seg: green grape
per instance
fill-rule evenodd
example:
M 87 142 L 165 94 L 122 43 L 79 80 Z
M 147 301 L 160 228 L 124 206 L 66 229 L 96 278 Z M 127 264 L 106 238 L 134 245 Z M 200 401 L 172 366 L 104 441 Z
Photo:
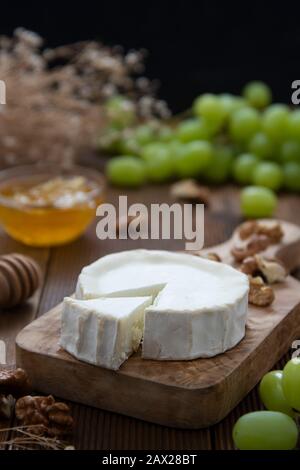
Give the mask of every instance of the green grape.
M 248 186 L 242 190 L 241 195 L 241 210 L 243 215 L 247 218 L 254 218 L 271 217 L 276 209 L 277 203 L 277 198 L 275 193 L 271 189 L 263 187 L 255 186 Z
M 255 167 L 253 174 L 253 183 L 258 186 L 263 186 L 271 189 L 276 191 L 280 188 L 283 182 L 283 173 L 280 166 L 274 162 L 261 162 Z
M 245 100 L 241 97 L 230 94 L 225 93 L 220 95 L 219 94 L 219 99 L 225 111 L 226 115 L 226 116 L 230 116 L 233 112 L 237 110 L 247 106 L 247 104 Z
M 277 142 L 283 139 L 287 133 L 289 118 L 289 110 L 287 106 L 282 104 L 273 104 L 267 108 L 264 112 L 262 120 L 262 129 L 273 141 Z
M 109 161 L 106 167 L 106 174 L 109 181 L 113 184 L 117 186 L 133 187 L 137 187 L 143 185 L 146 181 L 146 167 L 144 162 L 140 159 L 133 156 L 120 156 L 114 158 Z
M 211 161 L 213 157 L 213 149 L 210 143 L 205 141 L 194 141 L 186 144 L 181 147 L 176 157 L 175 163 L 176 167 L 176 171 L 179 177 L 183 178 L 188 177 L 196 177 L 204 168 L 208 166 Z
M 146 162 L 147 174 L 150 181 L 157 182 L 162 182 L 166 181 L 172 177 L 174 172 L 174 168 L 172 162 L 169 155 L 159 153 L 155 157 L 150 160 Z
M 288 403 L 293 408 L 300 411 L 300 358 L 294 358 L 288 361 L 283 370 L 283 376 L 282 380 L 283 390 Z
M 255 133 L 257 133 L 260 127 L 260 116 L 258 112 L 254 109 L 249 107 L 244 107 L 234 112 L 231 116 L 229 126 L 230 134 L 233 140 L 237 142 L 241 142 L 249 140 Z
M 159 128 L 158 138 L 160 141 L 165 142 L 170 142 L 173 138 L 174 140 L 174 130 L 167 126 L 161 126 L 160 130 Z
M 211 123 L 214 127 L 219 129 L 223 124 L 226 118 L 226 110 L 223 105 L 222 101 L 215 95 L 207 93 L 200 96 L 194 101 L 193 108 L 195 115 L 202 117 L 209 123 Z
M 289 137 L 300 140 L 300 110 L 296 110 L 289 114 L 288 129 L 288 133 Z
M 128 127 L 132 126 L 136 120 L 136 116 L 135 107 L 133 102 L 122 96 L 118 95 L 112 97 L 107 100 L 105 104 L 105 108 L 108 118 L 112 124 L 117 128 L 121 128 Z
M 210 134 L 208 127 L 205 125 L 204 121 L 196 118 L 192 118 L 194 119 L 189 119 L 181 122 L 178 126 L 177 131 L 177 136 L 181 142 L 185 143 L 196 140 L 207 139 L 209 138 Z
M 143 146 L 141 150 L 140 156 L 146 161 L 147 160 L 151 160 L 151 158 L 155 157 L 156 154 L 160 153 L 169 154 L 168 144 L 167 143 L 157 142 L 152 142 L 148 144 Z
M 218 184 L 225 182 L 229 177 L 231 169 L 232 162 L 234 158 L 233 149 L 228 146 L 220 145 L 216 147 L 215 146 L 212 159 L 208 166 L 203 170 L 203 175 L 207 181 L 211 183 Z
M 149 180 L 156 182 L 162 182 L 168 180 L 172 176 L 174 171 L 174 167 L 173 160 L 171 154 L 170 149 L 167 144 L 159 143 L 152 143 L 144 147 L 141 153 L 141 155 L 144 160 L 146 164 L 147 174 Z
M 253 135 L 248 143 L 248 151 L 253 154 L 260 158 L 267 158 L 271 156 L 272 154 L 272 143 L 268 136 L 261 132 L 259 132 Z
M 289 416 L 283 413 L 275 411 L 257 411 L 255 412 L 248 413 L 238 419 L 233 429 L 233 439 L 236 447 L 241 450 L 291 450 L 295 448 L 298 440 L 298 429 L 294 420 Z
M 186 144 L 184 144 L 176 140 L 173 140 L 165 144 L 166 148 L 167 148 L 171 159 L 173 163 L 174 168 L 176 169 L 176 163 L 177 159 L 181 157 L 184 147 L 185 149 Z
M 150 125 L 145 124 L 137 127 L 134 132 L 134 137 L 139 145 L 143 146 L 155 140 L 155 132 L 152 126 Z
M 283 163 L 294 162 L 299 162 L 300 164 L 300 142 L 293 140 L 288 140 L 284 142 L 281 144 L 279 153 L 280 157 L 280 161 Z
M 179 156 L 179 154 L 184 145 L 186 145 L 177 140 L 172 140 L 169 142 L 165 143 L 165 146 L 168 148 L 172 158 L 175 159 L 178 154 Z
M 238 156 L 233 164 L 233 175 L 236 181 L 241 184 L 247 184 L 252 182 L 253 176 L 254 171 L 258 163 L 258 159 L 255 155 L 246 153 Z
M 244 97 L 249 103 L 252 106 L 256 108 L 263 108 L 267 106 L 271 103 L 272 99 L 272 93 L 270 89 L 264 82 L 258 81 L 252 81 L 247 84 L 244 88 L 242 93 Z
M 284 180 L 284 184 L 286 188 L 292 191 L 300 191 L 300 163 L 292 162 L 288 162 L 290 163 L 286 163 L 283 167 Z
M 272 371 L 266 374 L 261 381 L 259 387 L 259 392 L 261 400 L 267 409 L 273 411 L 279 411 L 293 417 L 295 416 L 295 414 L 290 406 L 287 401 L 284 394 L 282 386 L 282 381 L 283 373 L 280 369 L 275 371 Z
M 118 153 L 122 155 L 139 155 L 140 151 L 140 146 L 138 142 L 135 137 L 129 137 L 127 138 L 122 138 L 119 143 L 118 146 Z

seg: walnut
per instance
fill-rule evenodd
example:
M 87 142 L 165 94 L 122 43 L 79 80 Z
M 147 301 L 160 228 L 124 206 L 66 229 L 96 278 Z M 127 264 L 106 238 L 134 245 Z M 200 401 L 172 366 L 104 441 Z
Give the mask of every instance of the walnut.
M 258 227 L 258 222 L 255 220 L 250 220 L 252 221 L 247 221 L 242 224 L 239 228 L 239 235 L 242 240 L 244 240 L 248 238 L 252 235 L 256 233 L 257 225 Z
M 202 203 L 208 206 L 211 198 L 210 190 L 204 186 L 200 186 L 195 180 L 191 179 L 186 179 L 188 180 L 183 180 L 173 184 L 171 187 L 170 192 L 171 196 L 176 199 L 189 201 L 194 202 Z
M 242 262 L 243 260 L 251 255 L 248 251 L 246 247 L 234 247 L 231 249 L 231 253 L 237 262 Z
M 272 284 L 278 282 L 283 282 L 286 276 L 287 276 L 287 272 L 283 264 L 279 260 L 273 259 L 268 259 L 258 254 L 244 259 L 240 267 L 240 271 L 248 275 L 252 275 L 257 274 L 263 277 L 268 284 Z
M 266 307 L 272 304 L 274 300 L 275 296 L 274 292 L 271 286 L 266 285 L 261 277 L 253 277 L 249 276 L 250 285 L 249 298 L 249 303 L 250 303 L 256 306 Z
M 253 235 L 246 246 L 247 247 L 233 247 L 231 251 L 231 253 L 234 257 L 236 261 L 241 262 L 245 259 L 258 253 L 265 250 L 271 243 L 269 238 L 267 236 L 263 235 Z
M 265 235 L 254 235 L 250 240 L 247 245 L 247 249 L 252 253 L 254 254 L 265 250 L 270 244 L 270 239 Z
M 48 419 L 45 415 L 45 410 L 50 403 L 54 401 L 53 397 L 40 397 L 24 396 L 16 402 L 15 410 L 16 418 L 21 421 L 21 425 L 28 426 L 36 425 L 36 427 L 31 431 L 35 434 L 39 434 L 41 435 L 46 434 L 47 427 L 49 423 Z
M 277 222 L 271 225 L 269 224 L 260 223 L 255 220 L 251 221 L 248 221 L 242 224 L 239 229 L 239 235 L 241 240 L 245 240 L 254 235 L 263 235 L 269 238 L 270 244 L 274 244 L 279 243 L 282 239 L 284 234 L 281 225 Z
M 262 224 L 258 224 L 257 230 L 256 233 L 260 235 L 264 235 L 268 237 L 271 241 L 272 244 L 276 244 L 280 242 L 282 240 L 284 233 L 281 226 L 277 221 L 275 224 L 271 225 Z
M 0 370 L 0 394 L 7 395 L 11 395 L 16 398 L 23 396 L 27 394 L 31 391 L 31 385 L 28 378 L 26 372 L 22 369 L 19 368 L 15 370 Z
M 50 420 L 50 425 L 48 429 L 48 434 L 52 436 L 60 436 L 65 434 L 69 434 L 72 429 L 73 425 L 73 419 L 70 415 L 70 408 L 64 403 L 60 402 L 56 402 L 49 406 L 47 410 L 48 416 L 49 422 Z
M 70 414 L 70 408 L 64 403 L 55 401 L 55 400 L 51 395 L 47 397 L 41 396 L 32 396 L 28 395 L 19 399 L 16 404 L 15 411 L 17 419 L 20 420 L 22 425 L 26 426 L 37 425 L 32 432 L 41 435 L 45 435 L 59 437 L 70 434 L 73 427 L 73 419 Z
M 246 258 L 245 258 L 242 263 L 240 267 L 240 271 L 248 275 L 253 275 L 258 269 L 257 261 L 256 261 L 255 257 L 250 256 Z
M 270 284 L 278 282 L 283 282 L 287 275 L 287 272 L 284 266 L 280 261 L 276 260 L 269 260 L 259 255 L 256 255 L 255 258 L 258 270 L 260 271 L 268 283 Z
M 213 252 L 205 253 L 205 254 L 200 252 L 198 253 L 196 253 L 196 255 L 205 259 L 206 259 L 217 262 L 222 262 L 221 258 L 220 257 L 217 253 Z

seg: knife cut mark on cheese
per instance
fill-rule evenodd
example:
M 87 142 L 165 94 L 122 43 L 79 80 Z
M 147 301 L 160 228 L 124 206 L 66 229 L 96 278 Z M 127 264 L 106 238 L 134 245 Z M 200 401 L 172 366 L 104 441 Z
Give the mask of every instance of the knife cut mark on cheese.
M 134 350 L 133 339 L 136 335 L 136 343 L 139 344 L 143 335 L 142 353 L 144 358 L 163 360 L 186 360 L 201 357 L 211 357 L 235 346 L 244 337 L 248 302 L 249 281 L 247 277 L 230 266 L 187 254 L 152 250 L 133 250 L 106 256 L 83 269 L 78 280 L 75 300 L 67 300 L 63 311 L 62 346 L 78 358 L 104 367 L 117 368 L 130 354 Z M 76 349 L 76 341 L 73 337 L 76 327 L 70 324 L 74 319 L 74 310 L 85 318 L 83 330 L 74 334 L 85 337 Z M 131 319 L 136 313 L 134 307 L 130 311 L 129 300 L 138 303 L 141 332 L 136 333 Z M 126 336 L 124 330 L 131 339 L 131 351 L 122 342 Z M 120 321 L 122 311 L 127 312 L 126 321 Z M 110 310 L 110 314 L 103 309 L 103 301 Z M 106 327 L 100 332 L 101 321 Z M 94 317 L 98 318 L 98 327 L 95 322 Z M 94 313 L 88 313 L 92 308 Z

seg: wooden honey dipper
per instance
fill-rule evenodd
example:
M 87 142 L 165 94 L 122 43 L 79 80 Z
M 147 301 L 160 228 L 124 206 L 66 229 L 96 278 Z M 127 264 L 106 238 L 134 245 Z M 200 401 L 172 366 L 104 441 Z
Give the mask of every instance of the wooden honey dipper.
M 21 254 L 14 253 L 12 254 L 0 256 L 0 308 L 11 308 L 24 302 L 33 295 L 39 286 L 41 281 L 41 273 L 40 268 L 36 262 L 31 258 Z

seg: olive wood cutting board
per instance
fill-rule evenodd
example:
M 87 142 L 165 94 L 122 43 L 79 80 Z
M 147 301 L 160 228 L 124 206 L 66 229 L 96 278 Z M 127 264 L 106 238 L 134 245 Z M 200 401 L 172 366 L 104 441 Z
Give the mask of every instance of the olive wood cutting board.
M 17 357 L 17 365 L 27 370 L 35 390 L 56 395 L 62 398 L 168 426 L 183 428 L 200 428 L 215 424 L 225 417 L 259 381 L 262 376 L 286 353 L 295 339 L 300 337 L 300 282 L 288 275 L 285 282 L 275 285 L 275 300 L 272 306 L 264 308 L 250 306 L 249 310 L 245 337 L 237 346 L 227 352 L 212 358 L 187 361 L 164 361 L 142 360 L 140 350 L 128 359 L 118 371 L 108 370 L 79 361 L 60 348 L 59 343 L 61 315 L 61 304 L 24 328 L 19 334 L 16 341 Z M 282 260 L 290 271 L 300 265 L 300 228 L 282 221 L 284 235 L 283 242 L 266 250 L 268 256 L 276 256 Z M 224 261 L 233 262 L 229 254 L 238 234 L 234 233 L 232 238 L 223 244 L 205 250 L 218 253 Z

